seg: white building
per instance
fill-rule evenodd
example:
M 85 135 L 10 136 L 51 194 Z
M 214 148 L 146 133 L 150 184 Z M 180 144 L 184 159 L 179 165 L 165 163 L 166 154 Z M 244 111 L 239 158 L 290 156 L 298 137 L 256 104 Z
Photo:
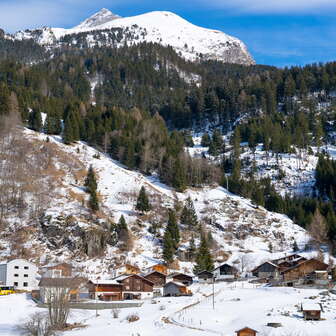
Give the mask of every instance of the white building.
M 0 282 L 6 286 L 13 286 L 17 289 L 22 290 L 26 290 L 30 291 L 38 288 L 38 270 L 37 266 L 30 262 L 26 260 L 22 259 L 15 259 L 5 263 L 0 264 Z

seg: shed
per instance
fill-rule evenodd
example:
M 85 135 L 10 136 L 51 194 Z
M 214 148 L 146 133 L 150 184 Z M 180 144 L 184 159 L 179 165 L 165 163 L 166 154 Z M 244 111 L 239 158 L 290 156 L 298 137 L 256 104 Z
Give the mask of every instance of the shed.
M 255 330 L 248 327 L 244 327 L 244 328 L 237 331 L 236 332 L 236 336 L 256 336 L 258 332 L 258 331 Z
M 181 283 L 187 286 L 191 285 L 193 283 L 193 279 L 192 276 L 186 274 L 180 273 L 173 273 L 168 276 L 168 279 L 171 279 L 172 281 Z
M 255 276 L 259 278 L 278 278 L 279 274 L 279 269 L 278 265 L 274 264 L 273 262 L 267 261 L 265 262 L 254 269 L 252 271 L 253 276 Z
M 222 264 L 216 268 L 215 268 L 214 272 L 213 272 L 216 279 L 221 280 L 232 279 L 236 278 L 238 274 L 238 270 L 233 266 L 228 264 L 229 263 L 225 263 L 223 264 Z
M 177 282 L 171 281 L 167 283 L 166 283 L 163 288 L 163 295 L 166 296 L 186 296 L 191 295 L 191 291 L 187 289 L 187 288 L 184 284 Z
M 320 320 L 321 318 L 322 307 L 320 304 L 312 303 L 306 303 L 301 305 L 301 309 L 303 313 L 304 320 Z
M 199 282 L 203 282 L 208 283 L 213 281 L 214 277 L 213 273 L 205 270 L 206 271 L 203 271 L 197 274 L 197 279 L 198 277 Z

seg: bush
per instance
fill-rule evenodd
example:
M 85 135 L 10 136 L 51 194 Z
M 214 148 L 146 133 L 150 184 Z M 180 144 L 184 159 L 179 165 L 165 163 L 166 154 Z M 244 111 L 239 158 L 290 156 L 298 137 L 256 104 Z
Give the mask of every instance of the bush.
M 55 335 L 50 324 L 48 314 L 38 312 L 30 316 L 29 320 L 28 320 L 21 325 L 17 326 L 18 331 L 23 335 L 32 336 L 51 336 Z
M 138 314 L 136 313 L 131 313 L 133 314 L 129 314 L 126 318 L 126 319 L 129 323 L 137 321 L 140 319 Z
M 114 319 L 119 318 L 120 313 L 120 309 L 114 308 L 116 309 L 112 309 L 111 312 Z

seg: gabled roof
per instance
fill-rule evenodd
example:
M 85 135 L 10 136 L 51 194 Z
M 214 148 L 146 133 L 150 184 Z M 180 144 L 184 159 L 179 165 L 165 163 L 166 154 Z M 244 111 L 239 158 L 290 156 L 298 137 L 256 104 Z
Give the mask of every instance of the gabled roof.
M 59 266 L 65 266 L 70 268 L 74 268 L 73 267 L 71 264 L 64 262 L 60 262 L 62 263 L 51 263 L 43 266 L 40 268 L 53 268 Z
M 264 262 L 258 266 L 253 269 L 252 272 L 253 272 L 259 268 L 263 265 L 265 264 L 269 264 L 275 267 L 275 268 L 279 268 L 279 266 L 270 261 L 266 261 Z
M 305 260 L 304 260 L 301 262 L 295 265 L 294 266 L 284 270 L 281 272 L 282 274 L 297 268 L 301 267 L 302 265 L 312 261 L 315 261 L 321 264 L 322 264 L 327 267 L 328 269 L 329 265 L 314 258 L 311 259 Z
M 302 311 L 322 311 L 321 305 L 320 304 L 312 303 L 303 303 L 302 306 Z
M 121 284 L 114 279 L 110 279 L 108 280 L 90 280 L 91 283 L 95 285 L 115 285 L 122 286 L 122 284 Z
M 224 263 L 220 265 L 215 268 L 215 270 L 216 270 L 223 266 L 227 266 L 234 269 L 238 272 L 238 269 L 235 267 L 227 263 Z
M 167 277 L 167 275 L 161 272 L 155 270 L 153 271 L 152 271 L 148 273 L 145 274 L 141 274 L 141 276 L 145 278 L 150 275 L 156 273 L 165 277 Z
M 185 288 L 187 286 L 182 283 L 174 281 L 169 281 L 171 282 L 167 282 L 164 286 L 165 287 L 170 284 L 173 284 L 177 286 L 177 287 L 181 287 Z
M 259 331 L 257 331 L 253 329 L 248 327 L 245 327 L 241 329 L 236 331 L 236 333 L 243 331 L 252 331 L 257 333 Z
M 204 274 L 210 275 L 213 276 L 213 273 L 209 271 L 205 270 L 202 271 L 196 274 L 198 276 Z
M 77 277 L 79 278 L 41 278 L 40 282 L 39 283 L 39 287 L 50 287 L 65 288 L 69 288 L 73 289 L 78 287 L 83 283 L 87 282 L 86 278 L 81 278 Z
M 140 279 L 145 281 L 153 285 L 154 285 L 154 283 L 146 278 L 137 274 L 130 274 L 128 275 L 120 276 L 112 280 L 116 280 L 117 282 L 121 282 L 128 278 L 135 277 L 140 278 Z
M 168 278 L 172 278 L 180 275 L 191 278 L 194 276 L 187 274 L 179 272 L 174 272 L 170 274 L 169 273 Z

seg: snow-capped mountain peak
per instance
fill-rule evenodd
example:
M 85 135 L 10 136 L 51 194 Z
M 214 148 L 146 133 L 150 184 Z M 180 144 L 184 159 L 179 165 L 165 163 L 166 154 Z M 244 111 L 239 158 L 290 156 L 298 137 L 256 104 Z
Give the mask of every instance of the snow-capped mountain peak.
M 93 28 L 106 23 L 113 20 L 120 18 L 120 16 L 113 13 L 109 10 L 105 8 L 102 8 L 101 10 L 82 22 L 77 26 L 73 28 L 76 29 L 80 29 Z
M 102 46 L 115 48 L 126 45 L 132 45 L 142 43 L 155 43 L 171 47 L 182 57 L 191 61 L 210 60 L 216 60 L 228 63 L 233 63 L 249 65 L 255 64 L 244 43 L 237 38 L 230 36 L 219 30 L 208 29 L 194 25 L 183 18 L 171 12 L 163 11 L 155 11 L 131 17 L 127 17 L 123 18 L 114 14 L 107 9 L 104 8 L 74 28 L 69 29 L 57 28 L 37 29 L 39 30 L 19 32 L 13 36 L 17 39 L 33 39 L 38 43 L 49 48 L 57 47 L 68 44 L 67 46 L 78 46 L 76 35 L 84 33 L 85 45 L 81 36 L 82 48 Z M 71 35 L 71 39 L 63 37 Z

